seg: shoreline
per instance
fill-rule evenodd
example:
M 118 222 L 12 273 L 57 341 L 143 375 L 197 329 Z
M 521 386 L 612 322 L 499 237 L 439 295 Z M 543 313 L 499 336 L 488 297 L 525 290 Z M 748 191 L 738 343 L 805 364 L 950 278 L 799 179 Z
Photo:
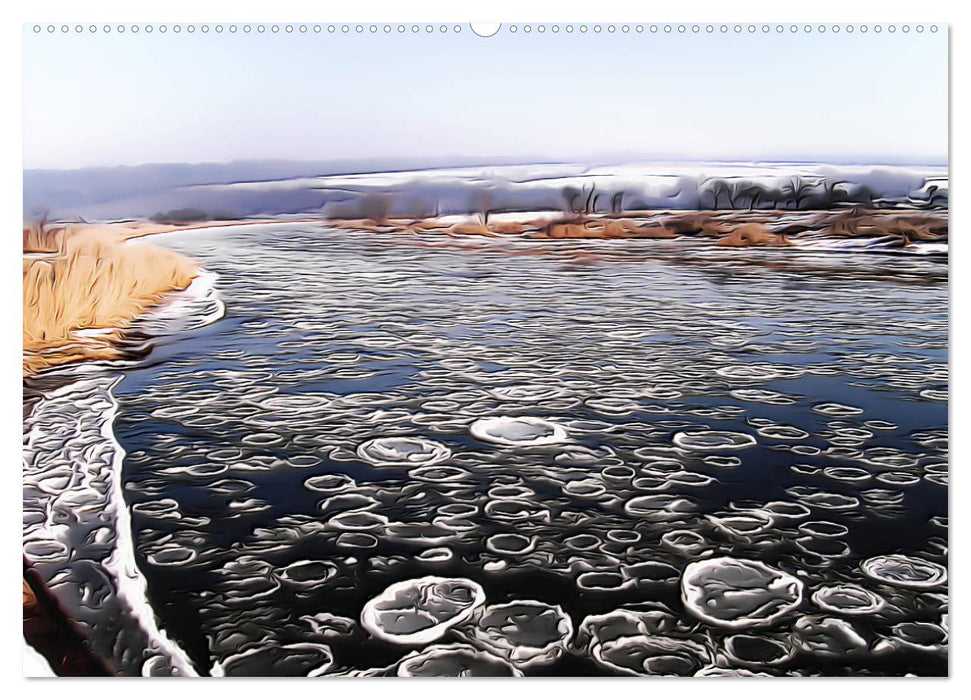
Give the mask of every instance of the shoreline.
M 383 220 L 322 218 L 303 215 L 168 224 L 136 219 L 78 224 L 62 223 L 48 225 L 60 235 L 34 234 L 31 241 L 49 249 L 28 249 L 28 228 L 24 237 L 24 346 L 22 374 L 25 378 L 52 367 L 88 360 L 121 358 L 121 343 L 125 332 L 140 315 L 157 306 L 167 293 L 186 289 L 201 272 L 195 261 L 148 241 L 155 235 L 188 231 L 266 225 L 317 224 L 348 231 L 396 234 L 449 240 L 485 238 L 560 242 L 596 240 L 702 240 L 723 248 L 768 248 L 827 253 L 914 254 L 924 256 L 948 256 L 948 209 L 849 209 L 817 210 L 683 210 L 629 211 L 611 214 L 544 211 L 451 214 L 419 219 L 390 216 Z M 36 307 L 49 300 L 60 317 L 69 300 L 85 294 L 101 315 L 83 309 L 74 323 L 64 323 L 53 333 L 37 318 Z M 145 281 L 135 294 L 116 295 L 107 310 L 97 290 L 88 288 L 88 278 L 103 264 L 111 268 L 105 286 L 110 288 L 128 280 Z M 50 278 L 65 276 L 65 270 L 49 270 L 64 263 L 67 255 L 87 259 L 86 246 L 94 249 L 95 269 L 82 270 L 72 289 L 60 290 Z M 134 273 L 124 273 L 124 261 L 140 253 L 150 261 Z
M 691 210 L 628 211 L 611 214 L 544 211 L 449 214 L 430 218 L 340 219 L 296 215 L 269 218 L 198 221 L 173 224 L 134 219 L 107 222 L 49 225 L 50 230 L 24 234 L 24 377 L 58 365 L 90 359 L 118 358 L 118 341 L 138 316 L 159 304 L 165 294 L 184 289 L 200 274 L 196 261 L 148 242 L 154 236 L 175 232 L 264 225 L 319 224 L 341 230 L 423 236 L 431 238 L 489 238 L 568 242 L 572 240 L 660 240 L 699 239 L 723 248 L 773 248 L 825 252 L 905 253 L 924 255 L 948 255 L 949 209 L 847 209 L 817 210 Z M 139 288 L 118 294 L 106 305 L 100 290 L 89 288 L 89 277 L 99 275 L 105 289 L 114 292 L 120 283 Z M 95 264 L 79 271 L 78 279 L 61 289 L 56 279 L 71 275 L 73 262 L 94 257 Z M 89 308 L 79 309 L 71 320 L 68 305 L 86 294 Z M 36 308 L 45 304 L 53 307 L 44 320 Z M 47 328 L 55 317 L 60 328 Z M 110 268 L 104 276 L 100 267 Z
M 113 359 L 120 357 L 119 346 L 126 332 L 139 317 L 163 303 L 167 294 L 186 289 L 201 273 L 196 261 L 168 249 L 144 243 L 131 245 L 124 228 L 77 228 L 42 225 L 25 229 L 22 265 L 23 309 L 22 374 L 25 378 L 52 367 L 84 360 Z
M 122 470 L 125 451 L 114 435 L 113 424 L 119 405 L 112 388 L 123 379 L 124 367 L 95 365 L 96 372 L 71 372 L 90 363 L 83 361 L 42 374 L 52 381 L 59 370 L 65 381 L 29 388 L 32 401 L 25 403 L 23 434 L 24 440 L 24 625 L 25 639 L 59 675 L 76 675 L 77 668 L 98 669 L 101 675 L 149 676 L 197 676 L 186 652 L 158 624 L 147 597 L 147 582 L 137 565 L 129 515 L 122 487 Z M 198 267 L 201 272 L 186 289 L 167 294 L 162 302 L 134 320 L 133 328 L 151 338 L 194 330 L 220 319 L 225 307 L 215 294 L 215 275 Z M 57 589 L 84 590 L 95 583 L 104 588 L 99 606 L 79 605 L 73 594 L 59 595 Z M 78 519 L 67 532 L 57 525 L 54 510 L 63 502 L 77 506 Z M 59 475 L 69 469 L 78 477 L 63 481 Z M 90 457 L 79 463 L 74 455 L 80 450 Z M 78 531 L 92 533 L 78 539 Z
M 854 208 L 793 210 L 785 209 L 651 210 L 610 213 L 566 213 L 558 211 L 470 213 L 448 214 L 421 218 L 389 216 L 379 221 L 363 218 L 309 217 L 305 215 L 163 224 L 137 219 L 65 225 L 77 227 L 78 232 L 110 233 L 126 240 L 147 239 L 158 234 L 228 227 L 308 223 L 361 232 L 446 235 L 452 237 L 474 237 L 522 238 L 533 240 L 598 240 L 706 238 L 723 247 L 821 247 L 825 241 L 884 241 L 890 247 L 904 248 L 927 243 L 947 246 L 950 208 L 924 209 Z
M 78 231 L 99 232 L 108 232 L 117 234 L 126 240 L 146 239 L 158 235 L 168 233 L 215 228 L 233 227 L 253 225 L 264 225 L 276 223 L 321 223 L 321 219 L 303 217 L 291 219 L 284 218 L 223 220 L 207 222 L 195 222 L 184 224 L 160 224 L 145 220 L 125 220 L 121 221 L 78 224 Z
M 128 508 L 124 500 L 121 481 L 124 451 L 112 432 L 118 404 L 111 390 L 123 378 L 119 371 L 74 379 L 36 401 L 24 424 L 24 510 L 33 517 L 22 530 L 25 566 L 24 585 L 34 596 L 24 595 L 24 618 L 35 623 L 29 630 L 25 624 L 25 639 L 47 659 L 52 669 L 71 672 L 63 657 L 69 654 L 74 663 L 101 668 L 104 675 L 158 675 L 197 676 L 186 653 L 158 625 L 147 598 L 147 583 L 136 562 Z M 78 508 L 77 519 L 68 531 L 57 525 L 56 510 L 61 503 L 73 503 Z M 58 624 L 46 641 L 34 634 L 39 611 Z M 88 590 L 95 585 L 100 587 L 98 606 L 87 605 L 72 592 Z M 56 475 L 69 468 L 79 477 L 61 484 Z M 92 456 L 78 464 L 73 455 L 80 447 Z M 38 593 L 46 594 L 47 609 L 38 611 Z

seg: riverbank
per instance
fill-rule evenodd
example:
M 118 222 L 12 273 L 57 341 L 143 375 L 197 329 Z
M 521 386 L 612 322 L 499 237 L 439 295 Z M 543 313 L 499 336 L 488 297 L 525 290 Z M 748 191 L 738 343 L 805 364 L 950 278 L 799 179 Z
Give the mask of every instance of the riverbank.
M 125 329 L 144 312 L 160 303 L 166 294 L 186 288 L 199 273 L 194 261 L 174 252 L 131 239 L 166 229 L 135 225 L 78 227 L 45 225 L 23 229 L 23 374 L 27 376 L 54 366 L 82 360 L 112 359 L 118 356 L 117 343 Z
M 117 341 L 127 326 L 169 292 L 185 288 L 197 274 L 192 260 L 136 239 L 175 231 L 284 222 L 324 223 L 335 228 L 367 232 L 442 235 L 453 237 L 520 237 L 543 240 L 704 238 L 724 247 L 793 247 L 912 252 L 946 252 L 948 233 L 948 210 L 850 209 L 833 210 L 629 211 L 614 214 L 545 212 L 522 212 L 445 215 L 429 218 L 333 219 L 300 217 L 235 221 L 210 221 L 165 224 L 143 221 L 24 228 L 24 375 L 57 365 L 87 359 L 110 359 L 117 356 Z
M 838 246 L 904 248 L 930 243 L 946 244 L 948 237 L 948 209 L 919 210 L 846 208 L 830 210 L 722 210 L 626 211 L 614 214 L 541 212 L 456 215 L 417 219 L 388 217 L 379 221 L 368 219 L 332 219 L 328 223 L 338 228 L 390 233 L 437 234 L 456 236 L 517 236 L 541 240 L 706 238 L 720 246 L 737 247 L 821 246 L 828 243 Z
M 130 515 L 122 492 L 121 473 L 125 453 L 112 431 L 119 404 L 111 391 L 123 378 L 119 372 L 108 371 L 60 384 L 57 388 L 29 389 L 34 398 L 24 419 L 23 466 L 23 541 L 25 594 L 24 599 L 24 635 L 28 642 L 43 655 L 59 675 L 89 674 L 93 668 L 101 675 L 195 675 L 183 651 L 160 629 L 148 601 L 146 583 L 135 558 Z M 71 508 L 69 527 L 62 522 L 61 510 Z M 44 610 L 37 610 L 40 597 L 45 599 Z
M 23 468 L 24 633 L 26 641 L 39 651 L 58 675 L 195 675 L 182 650 L 159 629 L 148 602 L 145 581 L 135 561 L 130 518 L 121 488 L 121 470 L 125 452 L 112 431 L 118 404 L 111 390 L 124 377 L 117 367 L 105 367 L 91 374 L 53 367 L 67 356 L 59 354 L 43 358 L 54 369 L 24 379 Z M 182 255 L 168 261 L 176 266 L 191 263 L 192 279 L 184 289 L 162 293 L 159 301 L 126 323 L 121 345 L 112 346 L 103 338 L 106 354 L 127 354 L 124 341 L 138 337 L 143 353 L 158 339 L 194 330 L 222 318 L 224 307 L 214 287 L 216 276 Z M 114 238 L 111 247 L 100 248 L 101 273 L 131 267 L 131 252 Z M 119 274 L 115 278 L 118 289 L 137 288 L 136 282 Z M 64 527 L 57 513 L 66 506 L 72 510 L 71 527 Z M 155 259 L 167 260 L 166 251 L 143 244 Z M 65 274 L 79 276 L 85 262 L 64 268 Z M 94 254 L 86 235 L 78 244 L 87 256 Z M 127 301 L 143 303 L 148 297 L 141 295 Z M 93 353 L 79 356 L 79 360 L 98 359 Z M 63 246 L 60 255 L 66 255 L 71 246 Z M 96 591 L 94 602 L 86 591 Z M 46 595 L 44 606 L 37 604 Z

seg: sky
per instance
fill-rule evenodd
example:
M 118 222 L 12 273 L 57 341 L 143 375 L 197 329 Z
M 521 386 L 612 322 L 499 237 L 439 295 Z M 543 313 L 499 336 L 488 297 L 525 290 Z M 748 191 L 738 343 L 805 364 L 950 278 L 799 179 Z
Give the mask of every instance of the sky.
M 947 31 L 914 33 L 733 33 L 605 33 L 500 32 L 489 39 L 475 36 L 465 24 L 461 33 L 340 33 L 272 34 L 157 32 L 36 34 L 26 25 L 23 50 L 24 168 L 68 168 L 164 162 L 210 162 L 270 158 L 302 160 L 405 158 L 432 159 L 495 158 L 496 162 L 614 160 L 787 160 L 869 163 L 946 164 L 948 147 Z

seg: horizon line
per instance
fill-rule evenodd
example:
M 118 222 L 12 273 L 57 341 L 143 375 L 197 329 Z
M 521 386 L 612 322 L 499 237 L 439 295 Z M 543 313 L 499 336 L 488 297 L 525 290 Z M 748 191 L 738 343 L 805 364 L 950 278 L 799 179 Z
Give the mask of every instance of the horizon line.
M 763 158 L 723 157 L 708 159 L 691 157 L 651 156 L 603 156 L 571 159 L 567 158 L 462 156 L 450 157 L 394 156 L 385 158 L 363 157 L 353 158 L 296 158 L 274 157 L 235 158 L 227 160 L 171 161 L 152 161 L 99 165 L 22 167 L 22 172 L 61 172 L 173 166 L 221 166 L 250 164 L 339 165 L 363 165 L 370 161 L 376 161 L 376 170 L 350 170 L 332 174 L 360 174 L 406 172 L 410 170 L 441 170 L 470 167 L 548 165 L 578 165 L 593 166 L 678 163 L 691 164 L 803 165 L 884 166 L 896 167 L 920 166 L 949 168 L 949 156 L 892 158 L 888 156 L 860 157 L 781 157 Z

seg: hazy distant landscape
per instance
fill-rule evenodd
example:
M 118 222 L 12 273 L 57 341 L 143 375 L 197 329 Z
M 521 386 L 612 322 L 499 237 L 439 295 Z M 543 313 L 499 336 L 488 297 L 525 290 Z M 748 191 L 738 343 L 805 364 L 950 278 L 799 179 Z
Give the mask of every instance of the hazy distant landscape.
M 946 208 L 948 203 L 947 167 L 938 166 L 835 165 L 804 163 L 700 163 L 682 162 L 592 166 L 580 164 L 473 165 L 430 169 L 396 168 L 377 163 L 333 162 L 309 163 L 256 161 L 221 164 L 161 164 L 130 167 L 25 171 L 24 206 L 26 215 L 63 219 L 109 220 L 158 217 L 173 212 L 213 219 L 289 215 L 309 213 L 329 218 L 368 218 L 375 194 L 381 197 L 385 215 L 420 218 L 437 215 L 490 212 L 570 211 L 584 204 L 572 200 L 595 187 L 597 200 L 586 205 L 591 213 L 615 213 L 628 210 L 675 209 L 804 210 L 859 206 L 869 208 Z

